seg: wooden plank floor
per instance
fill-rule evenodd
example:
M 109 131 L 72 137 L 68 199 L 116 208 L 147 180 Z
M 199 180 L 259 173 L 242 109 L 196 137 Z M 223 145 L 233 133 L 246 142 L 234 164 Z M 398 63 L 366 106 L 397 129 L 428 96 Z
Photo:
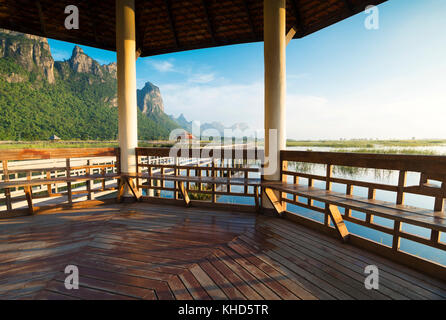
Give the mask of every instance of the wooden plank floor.
M 187 208 L 139 203 L 135 204 L 114 205 L 21 218 L 0 220 L 0 299 L 7 299 L 446 299 L 446 284 L 394 263 L 282 219 L 251 214 L 219 211 L 208 209 Z M 380 272 L 380 290 L 367 291 L 364 286 L 364 268 L 368 265 L 378 265 Z M 66 265 L 75 265 L 79 267 L 80 289 L 67 291 L 64 285 Z

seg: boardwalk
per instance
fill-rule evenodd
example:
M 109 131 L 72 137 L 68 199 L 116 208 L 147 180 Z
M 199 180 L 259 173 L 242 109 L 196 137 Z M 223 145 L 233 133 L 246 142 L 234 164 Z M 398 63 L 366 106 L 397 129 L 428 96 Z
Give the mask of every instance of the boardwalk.
M 185 208 L 139 203 L 123 205 L 117 205 L 4 220 L 0 220 L 0 299 L 17 299 L 446 299 L 446 284 L 394 263 L 282 219 L 249 214 L 225 212 L 209 209 Z M 364 288 L 364 267 L 373 264 L 380 268 L 380 290 L 370 292 Z M 64 286 L 64 270 L 67 265 L 79 266 L 80 278 L 80 290 L 66 290 Z

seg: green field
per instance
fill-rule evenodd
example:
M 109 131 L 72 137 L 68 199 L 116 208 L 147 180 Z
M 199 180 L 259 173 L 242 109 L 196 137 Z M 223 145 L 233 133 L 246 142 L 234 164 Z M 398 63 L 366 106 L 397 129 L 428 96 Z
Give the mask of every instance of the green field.
M 53 142 L 55 143 L 44 141 L 46 142 L 30 142 L 16 143 L 18 142 L 10 143 L 0 143 L 0 149 L 23 149 L 27 148 L 34 149 L 64 148 L 93 148 L 114 147 L 118 147 L 118 141 L 101 142 L 103 141 L 81 141 L 59 142 Z M 139 147 L 171 147 L 173 144 L 167 141 L 163 142 L 139 142 Z

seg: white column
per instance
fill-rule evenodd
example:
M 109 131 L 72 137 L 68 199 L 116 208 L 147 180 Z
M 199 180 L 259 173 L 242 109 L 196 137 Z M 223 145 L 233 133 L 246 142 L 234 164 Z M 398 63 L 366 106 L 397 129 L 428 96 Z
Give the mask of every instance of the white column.
M 119 123 L 119 144 L 121 151 L 121 172 L 127 174 L 136 173 L 136 168 L 135 149 L 138 143 L 137 132 L 137 107 L 136 84 L 136 46 L 135 23 L 135 0 L 116 0 L 116 41 L 117 63 Z
M 286 150 L 286 0 L 264 0 L 264 46 L 265 80 L 265 101 L 264 114 L 265 136 L 265 159 L 276 160 L 271 162 L 274 166 L 264 175 L 264 179 L 270 181 L 277 181 L 281 180 L 280 173 L 280 150 Z M 267 207 L 271 207 L 267 199 L 263 198 L 263 205 Z M 270 130 L 277 130 L 272 134 Z

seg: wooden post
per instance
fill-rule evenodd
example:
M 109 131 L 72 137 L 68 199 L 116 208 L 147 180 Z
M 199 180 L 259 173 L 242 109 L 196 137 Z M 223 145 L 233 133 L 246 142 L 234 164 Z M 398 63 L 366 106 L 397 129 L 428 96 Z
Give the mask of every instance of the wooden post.
M 293 183 L 296 185 L 300 184 L 299 183 L 299 178 L 296 174 L 293 178 Z M 298 202 L 298 196 L 296 195 L 294 195 L 294 202 Z
M 313 187 L 314 185 L 314 180 L 311 178 L 309 178 L 308 181 L 308 187 Z M 307 202 L 308 206 L 313 206 L 313 199 L 309 198 L 308 197 Z
M 281 217 L 282 217 L 284 211 L 285 211 L 282 206 L 282 202 L 280 198 L 278 197 L 276 192 L 269 188 L 264 188 L 265 195 L 268 200 L 269 200 L 273 207 L 276 211 L 280 218 Z
M 214 183 L 212 183 L 212 203 L 216 203 L 217 202 L 216 189 L 216 184 Z M 217 173 L 215 169 L 215 160 L 216 159 L 212 158 L 212 178 L 216 178 L 216 175 Z
M 334 205 L 329 205 L 328 208 L 328 213 L 330 216 L 336 229 L 338 232 L 342 240 L 345 242 L 347 241 L 349 237 L 349 233 L 346 226 L 341 214 L 340 213 L 338 207 Z
M 6 203 L 7 211 L 11 211 L 12 209 L 11 196 L 10 192 L 10 188 L 6 188 L 4 189 L 5 199 Z M 9 181 L 8 162 L 8 160 L 4 160 L 2 161 L 3 169 L 3 174 L 4 180 L 5 182 Z
M 431 230 L 431 239 L 430 239 L 432 244 L 435 245 L 439 243 L 440 239 L 440 237 L 441 233 L 437 230 Z
M 106 176 L 106 168 L 102 168 L 101 171 L 102 176 L 104 177 L 101 182 L 102 184 L 102 190 L 105 191 L 106 187 L 105 174 Z
M 30 186 L 25 186 L 24 189 L 25 194 L 28 205 L 30 215 L 34 214 L 34 210 L 32 198 L 32 187 Z
M 178 168 L 179 162 L 179 160 L 176 156 L 174 159 L 175 163 L 174 168 L 174 174 L 175 176 L 179 176 L 180 174 L 180 172 Z M 176 181 L 174 182 L 175 186 L 175 199 L 179 199 L 179 185 L 178 181 Z
M 72 204 L 72 189 L 71 182 L 67 182 L 67 187 L 68 203 L 71 204 Z M 71 169 L 70 160 L 68 157 L 66 160 L 66 176 L 68 179 L 71 175 Z
M 118 105 L 119 125 L 119 143 L 121 155 L 120 162 L 121 173 L 128 175 L 134 175 L 136 172 L 136 149 L 138 145 L 137 130 L 137 108 L 136 85 L 136 42 L 135 19 L 135 0 L 116 0 L 116 42 L 117 64 Z M 126 183 L 124 197 L 133 197 Z
M 87 180 L 86 182 L 87 194 L 87 200 L 92 200 L 91 184 L 91 180 Z M 90 176 L 91 171 L 90 169 L 91 161 L 89 160 L 87 160 L 86 177 Z
M 445 199 L 442 197 L 437 197 L 435 198 L 434 211 L 439 212 L 443 212 L 445 207 Z M 441 189 L 444 191 L 442 192 L 446 192 L 446 182 L 442 182 L 441 187 Z
M 190 184 L 188 180 L 186 183 L 186 190 L 190 190 Z M 186 171 L 186 174 L 189 179 L 190 176 L 190 171 L 189 167 Z
M 280 159 L 280 175 L 282 183 L 287 183 L 287 175 L 284 174 L 284 172 L 288 170 L 288 162 L 286 161 L 282 161 L 282 159 Z M 282 201 L 282 208 L 285 212 L 288 204 L 284 201 Z M 287 198 L 286 197 L 286 193 L 280 193 L 280 195 L 281 199 Z
M 179 189 L 182 195 L 183 199 L 184 202 L 187 207 L 189 207 L 191 203 L 188 193 L 186 189 L 183 181 L 179 181 Z
M 51 184 L 47 184 L 47 188 L 48 196 L 50 196 L 51 198 L 52 192 L 52 186 Z M 51 171 L 46 171 L 46 179 L 49 180 L 51 179 Z
M 372 187 L 369 187 L 368 192 L 368 199 L 373 200 L 376 198 L 376 189 Z
M 264 0 L 264 66 L 265 74 L 264 78 L 265 82 L 264 126 L 265 130 L 265 156 L 267 168 L 263 178 L 268 181 L 281 181 L 281 174 L 280 151 L 286 149 L 286 45 L 286 0 Z M 262 205 L 267 208 L 273 208 L 272 204 L 262 196 L 263 201 Z M 273 191 L 277 193 L 276 198 L 281 198 L 280 192 Z
M 202 176 L 202 172 L 200 166 L 199 168 L 199 163 L 198 166 L 196 170 L 197 176 L 201 178 Z M 198 183 L 198 190 L 201 191 L 202 191 L 202 183 L 200 183 L 202 182 Z
M 400 247 L 400 240 L 401 222 L 399 221 L 394 221 L 394 225 L 393 240 L 392 248 L 394 251 L 398 251 Z
M 353 195 L 354 187 L 354 186 L 349 184 L 349 185 L 346 186 L 346 195 L 350 196 Z M 346 217 L 350 217 L 351 215 L 351 209 L 347 209 L 346 207 L 345 211 L 345 215 Z
M 400 171 L 399 174 L 398 189 L 396 203 L 398 205 L 402 205 L 404 202 L 404 188 L 406 184 L 407 174 L 407 172 L 405 171 Z
M 333 170 L 333 166 L 331 164 L 327 164 L 326 171 L 326 190 L 329 191 L 330 191 L 332 186 L 331 179 L 332 174 Z M 330 219 L 331 217 L 329 204 L 326 203 L 325 205 L 325 209 L 324 224 L 327 226 L 331 225 L 330 224 Z
M 227 175 L 228 183 L 226 187 L 228 193 L 231 193 L 231 186 L 230 181 L 232 177 L 232 172 L 231 167 L 232 169 L 233 165 L 231 162 L 230 164 L 228 159 L 228 166 Z
M 253 187 L 254 189 L 254 194 L 255 206 L 256 212 L 259 212 L 260 208 L 259 190 L 259 186 L 255 186 Z

